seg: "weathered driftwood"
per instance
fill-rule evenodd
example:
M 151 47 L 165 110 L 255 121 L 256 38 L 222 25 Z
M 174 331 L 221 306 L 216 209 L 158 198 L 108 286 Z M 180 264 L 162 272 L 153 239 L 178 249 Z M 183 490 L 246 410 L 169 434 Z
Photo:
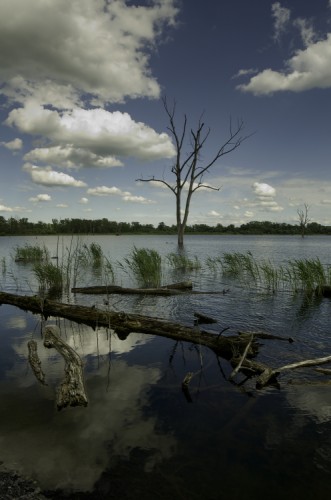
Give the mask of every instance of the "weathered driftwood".
M 315 371 L 326 375 L 331 375 L 331 369 L 315 368 Z
M 229 380 L 231 380 L 234 378 L 241 368 L 247 356 L 252 343 L 254 338 L 254 334 L 252 334 L 249 341 L 248 342 L 243 353 L 242 357 L 241 357 L 239 362 L 230 375 Z
M 192 290 L 192 281 L 187 281 L 163 286 L 156 288 L 130 288 L 114 285 L 79 287 L 75 287 L 71 289 L 72 293 L 109 295 L 112 294 L 127 294 L 150 295 L 168 296 L 179 295 L 184 293 L 197 294 L 224 294 L 224 291 L 204 291 Z
M 30 340 L 28 343 L 28 360 L 33 372 L 35 375 L 38 381 L 44 385 L 47 385 L 45 381 L 45 376 L 42 370 L 41 366 L 41 362 L 38 355 L 37 348 L 37 344 L 34 340 Z
M 268 384 L 268 383 L 282 372 L 288 370 L 304 367 L 314 366 L 326 363 L 331 362 L 331 356 L 327 356 L 327 357 L 311 359 L 306 360 L 282 366 L 276 369 L 272 369 L 268 366 L 265 371 L 261 374 L 257 380 L 256 384 L 258 388 L 261 388 Z
M 213 350 L 215 353 L 227 359 L 231 359 L 234 353 L 242 353 L 247 344 L 247 336 L 243 335 L 239 335 L 220 336 L 216 334 L 202 330 L 197 330 L 192 326 L 188 326 L 153 317 L 134 314 L 128 314 L 123 312 L 107 311 L 92 307 L 63 303 L 51 300 L 43 300 L 39 297 L 35 296 L 25 296 L 12 294 L 4 292 L 0 292 L 0 303 L 12 305 L 24 310 L 28 310 L 34 313 L 41 314 L 47 319 L 50 316 L 66 318 L 73 321 L 86 324 L 94 327 L 103 326 L 113 329 L 119 336 L 124 337 L 133 332 L 143 333 L 161 336 L 181 341 L 185 341 L 206 346 Z M 251 356 L 257 353 L 257 344 L 253 342 L 249 355 Z
M 48 348 L 55 348 L 64 359 L 65 361 L 65 378 L 57 390 L 57 399 L 56 403 L 59 410 L 68 406 L 87 406 L 88 402 L 84 385 L 83 371 L 83 367 L 81 359 L 77 353 L 65 342 L 61 338 L 59 334 L 59 328 L 54 325 L 49 325 L 45 327 L 43 334 L 44 336 L 44 346 Z

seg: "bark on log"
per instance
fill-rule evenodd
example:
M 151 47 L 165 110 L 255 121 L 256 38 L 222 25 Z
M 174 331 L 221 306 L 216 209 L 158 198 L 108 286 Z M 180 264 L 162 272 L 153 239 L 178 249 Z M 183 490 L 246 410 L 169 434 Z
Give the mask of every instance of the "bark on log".
M 34 340 L 30 340 L 28 343 L 28 360 L 33 372 L 35 375 L 38 381 L 44 385 L 47 385 L 45 381 L 45 376 L 42 370 L 41 366 L 41 362 L 38 355 L 37 348 L 37 344 Z
M 44 333 L 44 346 L 48 348 L 55 348 L 64 359 L 65 361 L 65 378 L 57 390 L 57 397 L 56 401 L 57 407 L 60 410 L 68 406 L 87 406 L 88 402 L 84 386 L 83 369 L 83 365 L 80 357 L 68 344 L 63 341 L 59 335 L 59 330 L 57 326 L 53 325 L 45 326 Z
M 37 296 L 25 296 L 12 294 L 4 292 L 0 292 L 0 304 L 9 304 L 34 313 L 41 314 L 47 319 L 50 316 L 66 318 L 73 321 L 94 327 L 103 326 L 113 329 L 118 335 L 124 337 L 133 332 L 144 333 L 153 335 L 157 335 L 181 341 L 186 341 L 191 343 L 203 345 L 211 349 L 217 354 L 226 359 L 231 359 L 234 353 L 242 353 L 247 345 L 247 337 L 243 335 L 220 336 L 216 334 L 202 330 L 198 331 L 192 327 L 168 321 L 153 317 L 121 312 L 109 311 L 102 310 L 97 308 L 78 305 L 67 304 L 51 300 L 44 300 Z M 251 356 L 256 354 L 258 349 L 257 343 L 253 342 L 249 355 Z

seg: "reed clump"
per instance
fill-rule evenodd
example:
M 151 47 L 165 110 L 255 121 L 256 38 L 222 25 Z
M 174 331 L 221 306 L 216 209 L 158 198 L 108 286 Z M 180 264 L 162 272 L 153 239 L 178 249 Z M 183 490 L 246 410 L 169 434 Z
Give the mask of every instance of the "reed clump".
M 49 257 L 49 252 L 45 245 L 32 245 L 26 244 L 23 246 L 19 246 L 15 247 L 14 261 L 19 262 L 28 263 L 39 262 L 43 260 L 47 260 Z
M 234 253 L 224 253 L 221 263 L 223 273 L 247 284 L 253 284 L 267 289 L 273 292 L 277 291 L 280 287 L 296 292 L 302 291 L 306 293 L 316 292 L 321 286 L 331 284 L 331 266 L 327 265 L 323 265 L 319 258 L 305 259 L 296 259 L 277 267 L 269 260 L 263 260 L 259 261 L 254 258 L 251 252 L 243 253 L 236 252 Z M 209 268 L 212 264 L 209 261 Z
M 124 258 L 124 263 L 118 262 L 119 267 L 125 272 L 134 276 L 139 286 L 147 288 L 156 288 L 160 286 L 162 281 L 162 259 L 160 254 L 156 250 L 144 248 L 136 248 L 135 245 L 128 258 Z
M 197 256 L 194 256 L 193 259 L 184 254 L 181 254 L 173 252 L 167 255 L 166 258 L 170 266 L 177 270 L 184 271 L 188 271 L 199 270 L 202 266 L 200 261 Z
M 318 257 L 311 259 L 296 259 L 289 262 L 286 273 L 287 279 L 291 284 L 294 291 L 304 290 L 306 292 L 310 293 L 319 289 L 321 286 L 330 284 L 331 269 L 330 266 L 324 266 Z
M 45 292 L 52 292 L 61 293 L 63 288 L 63 274 L 61 268 L 49 261 L 45 262 L 36 263 L 33 268 L 34 274 L 38 282 L 40 291 Z
M 260 270 L 259 266 L 257 262 L 250 251 L 245 254 L 239 252 L 231 253 L 224 253 L 221 265 L 224 274 L 231 276 L 232 278 L 236 278 L 241 280 L 248 284 L 256 284 L 260 278 Z

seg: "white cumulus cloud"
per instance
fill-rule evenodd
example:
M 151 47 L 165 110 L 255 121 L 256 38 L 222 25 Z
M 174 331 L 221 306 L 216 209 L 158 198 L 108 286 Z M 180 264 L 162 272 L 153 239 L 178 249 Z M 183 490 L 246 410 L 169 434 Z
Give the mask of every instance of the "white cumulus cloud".
M 276 191 L 273 187 L 266 183 L 262 183 L 256 182 L 252 185 L 254 192 L 258 197 L 273 197 L 276 195 Z
M 115 186 L 110 187 L 106 186 L 99 186 L 95 188 L 89 188 L 86 193 L 93 196 L 117 196 L 121 197 L 123 201 L 127 202 L 131 202 L 145 204 L 151 204 L 155 202 L 146 198 L 142 196 L 138 196 L 134 195 L 127 191 L 123 191 Z
M 175 0 L 153 0 L 145 6 L 130 5 L 124 0 L 109 1 L 103 0 L 58 0 L 54 1 L 26 0 L 2 0 L 0 4 L 0 62 L 2 83 L 6 83 L 1 91 L 12 99 L 22 102 L 29 96 L 34 95 L 41 103 L 66 108 L 80 103 L 80 93 L 88 94 L 92 102 L 119 102 L 128 97 L 158 97 L 160 90 L 158 82 L 151 73 L 149 65 L 149 54 L 167 26 L 174 26 L 178 10 L 175 5 Z
M 47 194 L 39 194 L 35 197 L 33 197 L 29 198 L 29 201 L 34 202 L 46 202 L 51 201 L 51 196 Z
M 73 187 L 85 187 L 87 183 L 80 181 L 69 175 L 62 172 L 58 172 L 54 171 L 51 167 L 41 168 L 37 166 L 28 163 L 24 165 L 23 170 L 30 174 L 32 181 L 36 184 L 48 186 L 52 187 L 59 186 L 64 187 L 68 186 Z
M 1 145 L 8 149 L 13 151 L 18 150 L 20 150 L 23 146 L 23 141 L 19 138 L 15 138 L 14 140 L 7 142 L 1 142 L 0 145 Z
M 14 210 L 10 207 L 6 206 L 2 204 L 0 204 L 0 212 L 11 212 Z
M 122 164 L 118 161 L 110 158 L 114 156 L 126 157 L 130 156 L 145 160 L 148 160 L 173 157 L 175 153 L 173 144 L 166 133 L 159 134 L 144 123 L 134 121 L 128 113 L 123 113 L 118 111 L 110 112 L 100 108 L 86 110 L 81 108 L 61 113 L 55 110 L 46 109 L 34 101 L 28 101 L 24 107 L 15 109 L 10 112 L 5 124 L 15 126 L 22 132 L 36 136 L 45 137 L 63 147 L 51 148 L 40 148 L 27 154 L 27 158 L 37 158 L 43 160 L 50 156 L 60 164 L 73 165 L 75 159 L 77 163 L 86 166 L 89 160 L 97 166 L 117 166 Z
M 292 25 L 299 29 L 302 40 L 305 47 L 295 51 L 294 55 L 285 61 L 283 69 L 277 71 L 271 68 L 266 68 L 250 78 L 249 82 L 236 86 L 240 91 L 252 93 L 256 95 L 266 95 L 281 91 L 285 91 L 300 92 L 316 88 L 331 88 L 331 67 L 330 63 L 331 53 L 331 32 L 317 41 L 317 36 L 310 20 L 298 18 L 293 21 Z M 280 5 L 278 1 L 273 6 L 275 19 L 277 39 L 289 20 L 289 14 Z
M 256 198 L 255 202 L 250 203 L 250 206 L 259 209 L 260 211 L 275 212 L 283 211 L 283 207 L 280 206 L 275 199 L 276 195 L 276 191 L 274 187 L 266 183 L 254 182 L 252 188 Z
M 90 167 L 98 167 L 103 168 L 121 166 L 124 164 L 119 160 L 112 156 L 102 156 L 81 148 L 76 148 L 70 144 L 62 146 L 56 146 L 40 148 L 36 148 L 27 153 L 23 158 L 27 161 L 47 164 L 69 169 L 73 168 Z

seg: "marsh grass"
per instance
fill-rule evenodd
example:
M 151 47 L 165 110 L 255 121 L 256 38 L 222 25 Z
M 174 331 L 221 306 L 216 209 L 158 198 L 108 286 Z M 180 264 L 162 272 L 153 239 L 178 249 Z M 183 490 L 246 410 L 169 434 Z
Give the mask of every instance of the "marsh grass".
M 277 291 L 284 283 L 284 270 L 282 266 L 278 268 L 269 260 L 263 260 L 259 265 L 258 263 L 259 269 L 259 280 L 262 286 L 273 292 Z
M 144 248 L 136 248 L 135 245 L 129 257 L 124 258 L 124 265 L 122 262 L 118 262 L 118 266 L 125 272 L 133 276 L 136 280 L 139 286 L 147 288 L 156 288 L 160 286 L 162 281 L 162 260 L 160 255 L 156 250 Z
M 63 286 L 63 275 L 61 269 L 56 265 L 49 261 L 45 262 L 36 263 L 33 268 L 33 271 L 38 282 L 40 291 L 43 292 L 54 292 L 58 293 L 62 292 Z
M 47 260 L 49 257 L 49 252 L 45 245 L 29 245 L 27 244 L 23 246 L 16 246 L 15 249 L 14 260 L 17 262 L 31 263 L 35 262 L 39 262 L 43 260 Z
M 216 273 L 222 269 L 222 257 L 218 256 L 214 257 L 207 257 L 205 263 L 206 263 L 206 267 L 212 272 Z
M 166 257 L 168 264 L 176 270 L 187 271 L 199 270 L 202 266 L 200 261 L 196 255 L 193 259 L 184 254 L 180 254 L 172 252 L 167 255 Z
M 265 260 L 257 261 L 249 251 L 247 254 L 237 253 L 225 253 L 221 262 L 223 273 L 239 280 L 243 283 L 264 288 L 274 292 L 281 288 L 290 290 L 295 293 L 301 291 L 309 294 L 317 290 L 323 285 L 331 284 L 331 267 L 322 264 L 319 258 L 307 259 L 295 259 L 281 266 L 277 267 L 269 260 Z
M 259 281 L 260 275 L 260 269 L 258 264 L 255 260 L 251 252 L 247 252 L 247 255 L 239 252 L 234 253 L 224 253 L 223 256 L 222 262 L 221 262 L 223 273 L 239 280 L 247 284 L 255 284 Z
M 304 290 L 305 292 L 310 293 L 319 289 L 322 285 L 326 285 L 330 284 L 330 273 L 331 269 L 330 266 L 324 266 L 318 257 L 313 259 L 296 259 L 288 263 L 286 276 L 294 291 Z
M 331 285 L 331 265 L 323 265 L 318 257 L 310 259 L 295 259 L 278 266 L 265 259 L 255 259 L 251 252 L 243 253 L 237 252 L 225 253 L 221 256 L 207 257 L 203 265 L 197 256 L 190 258 L 182 253 L 170 253 L 162 260 L 161 255 L 154 249 L 133 247 L 131 253 L 122 261 L 116 263 L 121 270 L 135 280 L 139 286 L 148 288 L 160 286 L 170 267 L 172 271 L 189 272 L 196 271 L 218 273 L 238 281 L 245 286 L 260 288 L 274 293 L 280 289 L 287 290 L 293 293 L 304 292 L 308 295 L 316 292 L 323 285 Z M 33 264 L 33 272 L 41 291 L 69 292 L 77 283 L 84 284 L 90 279 L 104 283 L 115 283 L 115 268 L 110 259 L 105 256 L 100 245 L 94 242 L 90 244 L 83 243 L 79 237 L 72 237 L 70 243 L 66 247 L 62 241 L 62 252 L 58 250 L 61 242 L 57 241 L 56 260 L 52 261 L 48 250 L 45 246 L 27 245 L 15 249 L 15 261 Z M 1 262 L 2 275 L 3 281 L 9 273 L 5 258 Z

